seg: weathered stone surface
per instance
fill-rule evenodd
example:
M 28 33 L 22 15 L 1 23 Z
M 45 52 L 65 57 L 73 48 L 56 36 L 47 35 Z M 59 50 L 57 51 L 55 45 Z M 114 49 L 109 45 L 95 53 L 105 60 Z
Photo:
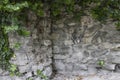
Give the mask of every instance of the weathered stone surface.
M 60 34 L 54 33 L 53 33 L 51 37 L 51 39 L 56 40 L 58 40 L 60 36 Z
M 50 27 L 49 26 L 45 26 L 48 24 L 43 24 L 43 22 L 41 21 L 39 22 L 39 26 L 44 26 L 39 28 L 41 29 L 36 28 L 38 29 L 31 27 L 29 27 L 28 30 L 30 30 L 31 33 L 30 36 L 26 37 L 23 37 L 13 33 L 12 32 L 9 36 L 10 46 L 12 49 L 15 44 L 15 43 L 19 42 L 21 44 L 20 48 L 16 50 L 17 49 L 13 49 L 15 53 L 16 56 L 13 58 L 12 59 L 10 62 L 18 66 L 18 69 L 21 74 L 25 74 L 19 77 L 22 78 L 22 77 L 25 79 L 20 79 L 21 80 L 25 80 L 28 79 L 28 78 L 33 76 L 33 80 L 34 80 L 34 76 L 32 75 L 36 75 L 35 73 L 39 68 L 39 70 L 43 70 L 43 72 L 47 73 L 45 75 L 49 76 L 47 77 L 51 76 L 52 70 L 51 64 L 52 62 L 51 58 L 52 56 L 52 49 L 51 44 L 52 46 L 51 37 L 49 35 L 50 31 Z M 47 66 L 47 68 L 45 70 L 42 68 L 46 67 Z M 16 79 L 11 79 L 14 80 L 19 80 L 19 79 L 15 78 Z M 3 80 L 8 80 L 6 79 L 2 79 Z M 45 23 L 47 23 L 46 20 Z M 1 80 L 1 77 L 0 78 Z
M 43 70 L 43 74 L 47 76 L 48 77 L 50 77 L 52 74 L 52 68 L 50 67 L 46 67 L 44 71 Z
M 40 65 L 32 65 L 32 69 L 31 67 L 32 71 L 37 71 L 39 68 L 39 70 L 43 70 L 43 64 L 38 64 Z
M 26 65 L 24 66 L 18 66 L 19 72 L 22 73 L 29 71 L 31 66 L 30 65 Z
M 96 69 L 96 65 L 92 64 L 93 65 L 88 65 L 88 74 L 95 74 L 99 71 Z
M 0 77 L 1 79 L 2 80 L 12 80 L 9 76 L 5 76 L 3 77 L 4 76 Z
M 45 46 L 50 46 L 52 44 L 50 40 L 44 40 L 43 42 Z
M 31 72 L 27 72 L 25 75 L 26 78 L 28 78 L 32 76 L 32 73 Z
M 108 70 L 113 71 L 115 70 L 115 64 L 105 64 L 103 67 Z
M 29 63 L 29 58 L 27 57 L 27 53 L 25 52 L 21 52 L 23 53 L 16 53 L 16 59 L 17 57 L 16 61 L 13 61 L 14 64 L 21 65 L 27 65 L 25 64 Z
M 60 60 L 65 59 L 69 57 L 69 55 L 54 55 L 54 59 L 62 59 Z
M 114 59 L 112 61 L 112 63 L 116 64 L 120 64 L 120 56 L 118 56 L 114 57 Z
M 68 46 L 66 45 L 72 45 L 73 44 L 72 40 L 66 40 L 64 41 L 64 45 Z
M 55 66 L 58 71 L 61 70 L 59 71 L 64 71 L 65 70 L 65 66 L 64 62 L 63 62 L 59 60 L 57 61 L 55 61 Z
M 53 53 L 59 53 L 60 51 L 59 47 L 57 46 L 53 46 Z
M 76 63 L 74 65 L 73 71 L 77 71 L 75 72 L 80 71 L 82 70 L 87 71 L 88 69 L 87 65 L 83 64 L 79 65 L 80 64 Z
M 60 28 L 63 28 L 64 26 L 64 24 L 62 23 L 60 24 L 58 24 L 59 29 Z
M 73 70 L 73 64 L 67 63 L 69 64 L 65 64 L 65 70 L 68 72 L 72 72 Z
M 16 57 L 13 57 L 10 62 L 16 64 L 20 73 L 27 73 L 21 77 L 11 78 L 9 76 L 3 77 L 0 76 L 0 79 L 5 80 L 25 80 L 30 77 L 34 80 L 43 80 L 40 78 L 35 76 L 38 74 L 36 72 L 38 69 L 42 71 L 47 77 L 51 77 L 51 74 L 54 73 L 52 68 L 56 68 L 55 69 L 58 73 L 65 74 L 73 75 L 88 74 L 95 74 L 102 71 L 103 70 L 110 71 L 114 71 L 114 70 L 119 72 L 120 56 L 120 36 L 119 38 L 120 33 L 117 31 L 112 23 L 104 24 L 105 25 L 93 21 L 90 16 L 83 16 L 81 22 L 77 22 L 75 21 L 71 18 L 65 18 L 58 21 L 52 23 L 52 27 L 50 21 L 46 19 L 45 20 L 41 20 L 37 26 L 37 27 L 33 28 L 35 21 L 27 28 L 31 32 L 30 36 L 26 37 L 22 37 L 18 35 L 13 33 L 9 34 L 9 38 L 10 46 L 12 49 L 14 47 L 15 43 L 19 42 L 21 44 L 20 49 L 16 50 L 17 49 L 13 49 L 15 53 Z M 101 69 L 97 69 L 96 67 L 98 59 L 99 60 L 103 60 L 105 61 L 105 65 Z M 32 20 L 36 20 L 37 16 L 33 15 L 35 17 L 31 17 Z M 91 78 L 90 80 L 94 79 L 96 80 L 101 78 L 95 77 L 97 78 Z M 0 75 L 2 72 L 4 71 L 0 71 Z M 34 13 L 30 13 L 30 15 L 32 14 Z M 85 79 L 88 80 L 88 78 Z M 62 79 L 61 77 L 60 80 Z M 55 79 L 58 80 L 60 79 Z
M 76 23 L 70 23 L 67 25 L 72 26 L 76 25 Z
M 38 77 L 33 80 L 43 80 L 39 77 Z
M 89 57 L 90 55 L 91 54 L 87 51 L 84 51 L 84 55 L 85 57 Z
M 113 46 L 113 44 L 106 42 L 102 43 L 101 42 L 101 46 L 105 47 L 103 48 L 111 49 Z
M 91 56 L 94 57 L 100 57 L 104 55 L 107 55 L 105 54 L 109 51 L 105 50 L 101 50 L 103 49 L 99 50 L 96 50 L 92 52 L 91 51 Z

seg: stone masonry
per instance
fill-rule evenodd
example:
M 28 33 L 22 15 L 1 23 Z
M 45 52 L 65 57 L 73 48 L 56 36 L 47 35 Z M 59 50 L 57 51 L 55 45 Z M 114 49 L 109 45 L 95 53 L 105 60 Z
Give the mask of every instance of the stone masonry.
M 57 74 L 67 75 L 71 76 L 74 75 L 76 76 L 90 74 L 95 74 L 99 72 L 101 70 L 103 70 L 111 72 L 120 72 L 120 32 L 115 29 L 114 23 L 108 22 L 106 24 L 102 24 L 94 20 L 89 16 L 83 16 L 81 21 L 76 21 L 74 20 L 70 17 L 61 19 L 51 24 L 51 20 L 47 19 L 40 19 L 40 20 L 35 27 L 35 25 L 37 18 L 33 13 L 30 14 L 34 17 L 29 16 L 31 21 L 28 22 L 30 22 L 26 28 L 28 30 L 31 32 L 30 36 L 26 37 L 19 36 L 17 33 L 10 33 L 9 36 L 10 45 L 13 49 L 15 53 L 15 57 L 11 58 L 11 62 L 17 65 L 18 67 L 19 72 L 23 74 L 22 76 L 12 76 L 14 77 L 9 76 L 9 72 L 4 71 L 0 69 L 0 80 L 43 80 L 40 75 L 39 77 L 37 74 L 37 70 L 41 70 L 43 74 L 47 76 L 48 80 L 52 80 L 51 77 L 54 77 L 56 73 Z M 12 47 L 18 42 L 21 44 L 20 48 L 16 50 Z M 60 79 L 56 79 L 54 80 L 58 80 Z

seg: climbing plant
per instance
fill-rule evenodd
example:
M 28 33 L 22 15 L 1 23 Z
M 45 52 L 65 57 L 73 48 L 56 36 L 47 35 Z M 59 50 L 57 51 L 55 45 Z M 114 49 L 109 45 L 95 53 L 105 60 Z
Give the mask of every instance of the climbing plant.
M 117 30 L 120 30 L 120 0 L 0 0 L 0 64 L 2 68 L 5 67 L 7 68 L 10 63 L 9 61 L 13 55 L 14 54 L 10 48 L 9 49 L 8 33 L 12 31 L 12 32 L 15 31 L 19 33 L 17 34 L 27 35 L 30 33 L 21 28 L 21 24 L 20 21 L 22 21 L 24 22 L 26 15 L 26 14 L 30 14 L 29 13 L 25 13 L 29 10 L 32 11 L 39 17 L 43 17 L 47 14 L 49 14 L 53 21 L 54 20 L 55 20 L 65 16 L 70 15 L 74 18 L 78 20 L 80 20 L 82 15 L 92 15 L 94 19 L 98 20 L 103 23 L 109 20 L 115 21 L 115 23 Z
M 0 68 L 2 68 L 2 69 L 10 71 L 10 73 L 14 74 L 12 73 L 15 73 L 11 70 L 13 65 L 13 64 L 10 63 L 10 59 L 14 56 L 14 52 L 12 50 L 9 46 L 9 42 L 8 37 L 9 32 L 13 32 L 19 30 L 20 32 L 19 28 L 19 24 L 18 17 L 17 17 L 21 9 L 25 8 L 23 7 L 28 7 L 27 2 L 23 1 L 25 2 L 17 3 L 13 3 L 12 1 L 12 3 L 8 0 L 1 0 L 0 3 Z M 25 32 L 26 31 L 22 32 L 25 33 Z

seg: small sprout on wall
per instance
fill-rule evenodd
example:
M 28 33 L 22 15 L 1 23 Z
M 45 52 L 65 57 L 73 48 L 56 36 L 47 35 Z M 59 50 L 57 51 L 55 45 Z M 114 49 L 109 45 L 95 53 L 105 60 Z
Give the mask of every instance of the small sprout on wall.
M 43 72 L 42 71 L 38 69 L 37 72 L 37 76 L 41 77 L 42 79 L 47 80 L 47 76 L 43 74 Z
M 22 36 L 25 36 L 26 37 L 30 35 L 30 31 L 27 31 L 26 29 L 22 29 L 18 31 L 18 34 Z
M 20 49 L 21 45 L 22 44 L 18 42 L 14 44 L 13 47 L 13 48 L 17 50 Z
M 10 77 L 11 76 L 21 76 L 21 74 L 18 70 L 17 65 L 13 64 L 11 64 L 9 68 Z
M 15 64 L 11 64 L 10 69 L 9 67 L 10 75 L 10 76 L 14 76 L 17 70 L 17 66 Z
M 105 61 L 103 60 L 99 60 L 98 63 L 99 66 L 103 67 L 105 65 Z
M 34 80 L 30 77 L 25 80 Z

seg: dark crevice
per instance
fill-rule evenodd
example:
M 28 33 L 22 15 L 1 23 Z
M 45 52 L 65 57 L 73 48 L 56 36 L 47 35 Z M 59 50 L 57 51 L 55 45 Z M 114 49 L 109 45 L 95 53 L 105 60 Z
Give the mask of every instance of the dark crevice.
M 51 56 L 52 62 L 51 64 L 52 68 L 52 73 L 50 77 L 50 80 L 52 80 L 55 76 L 57 72 L 57 70 L 54 63 L 55 63 L 53 49 L 54 51 L 53 45 L 54 47 L 54 43 L 52 39 L 51 38 L 51 42 L 52 54 L 52 58 Z M 51 26 L 50 24 L 51 29 L 50 27 L 51 31 L 50 35 L 52 35 L 53 31 L 53 24 L 54 22 L 51 18 Z M 52 17 L 52 14 L 50 10 L 50 17 Z

